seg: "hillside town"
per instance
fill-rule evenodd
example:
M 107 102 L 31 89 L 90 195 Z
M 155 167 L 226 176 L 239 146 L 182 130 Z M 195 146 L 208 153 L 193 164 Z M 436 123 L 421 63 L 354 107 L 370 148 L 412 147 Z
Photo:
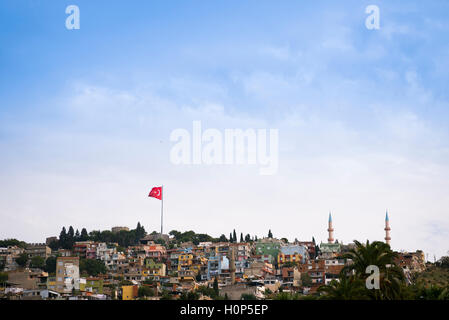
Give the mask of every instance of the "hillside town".
M 18 244 L 0 248 L 0 261 L 4 277 L 1 297 L 9 299 L 114 299 L 131 300 L 144 297 L 148 299 L 177 299 L 184 297 L 208 299 L 221 298 L 236 300 L 248 297 L 263 299 L 280 292 L 307 295 L 316 294 L 319 288 L 338 278 L 345 266 L 352 263 L 344 254 L 354 248 L 354 243 L 344 244 L 335 240 L 332 217 L 329 213 L 327 242 L 316 243 L 314 238 L 308 241 L 276 239 L 269 230 L 268 236 L 261 239 L 241 234 L 239 242 L 235 231 L 229 235 L 229 240 L 225 236 L 209 241 L 198 241 L 202 237 L 210 237 L 206 235 L 197 235 L 191 231 L 183 234 L 173 230 L 169 235 L 158 233 L 146 234 L 140 222 L 134 232 L 139 241 L 123 248 L 119 243 L 88 240 L 75 241 L 67 247 L 66 241 L 71 239 L 64 227 L 59 238 L 50 237 L 42 244 Z M 419 251 L 397 253 L 396 261 L 403 271 L 407 281 L 411 284 L 411 274 L 426 270 L 424 253 Z M 126 227 L 113 227 L 109 234 L 114 235 L 127 234 L 131 231 Z M 385 219 L 386 245 L 391 242 L 388 212 Z M 77 231 L 72 240 L 106 233 L 92 232 L 88 235 L 84 229 L 81 234 Z M 186 237 L 194 235 L 193 241 L 181 241 Z
M 320 288 L 338 280 L 343 268 L 353 263 L 345 255 L 356 247 L 354 243 L 345 244 L 334 239 L 333 217 L 329 214 L 327 242 L 316 243 L 315 239 L 289 241 L 284 238 L 278 239 L 269 231 L 268 236 L 261 239 L 241 234 L 239 242 L 235 230 L 227 238 L 223 235 L 217 239 L 190 231 L 183 233 L 174 230 L 168 235 L 154 232 L 148 235 L 140 224 L 132 231 L 125 227 L 115 227 L 110 231 L 73 233 L 73 227 L 67 232 L 64 227 L 60 237 L 48 237 L 45 244 L 19 243 L 0 248 L 0 259 L 3 280 L 0 295 L 3 299 L 21 299 L 25 300 L 56 299 L 76 300 L 97 299 L 118 299 L 123 300 L 146 299 L 152 300 L 167 299 L 269 299 L 281 294 L 307 296 L 313 297 L 320 294 Z M 403 272 L 407 283 L 412 283 L 412 275 L 424 271 L 426 267 L 424 253 L 419 250 L 415 252 L 397 252 L 394 260 Z M 88 240 L 105 236 L 119 238 L 131 234 L 139 240 L 125 247 L 116 242 Z M 385 220 L 385 241 L 388 245 L 391 240 L 388 213 Z

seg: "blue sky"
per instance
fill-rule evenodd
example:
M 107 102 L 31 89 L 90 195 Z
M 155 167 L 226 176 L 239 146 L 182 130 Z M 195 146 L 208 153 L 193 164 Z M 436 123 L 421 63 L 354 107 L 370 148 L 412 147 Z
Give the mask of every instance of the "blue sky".
M 447 254 L 449 238 L 449 167 L 448 111 L 449 79 L 449 3 L 445 1 L 281 1 L 52 1 L 1 1 L 0 10 L 0 214 L 4 222 L 0 227 L 0 238 L 13 237 L 35 242 L 59 233 L 62 225 L 93 229 L 105 229 L 117 225 L 133 226 L 139 221 L 149 230 L 157 230 L 159 203 L 145 197 L 149 186 L 165 184 L 166 229 L 193 230 L 219 235 L 236 228 L 238 232 L 265 235 L 270 227 L 275 235 L 325 241 L 327 213 L 333 211 L 336 238 L 342 241 L 383 239 L 384 210 L 389 209 L 394 250 L 424 250 L 430 257 Z M 279 173 L 268 177 L 258 176 L 257 168 L 241 166 L 174 166 L 169 162 L 170 132 L 177 128 L 191 129 L 193 120 L 201 120 L 204 127 L 215 128 L 277 128 L 280 136 Z M 79 5 L 81 15 L 81 30 L 65 29 L 65 7 L 71 4 Z M 372 4 L 380 7 L 380 30 L 365 29 L 365 7 Z

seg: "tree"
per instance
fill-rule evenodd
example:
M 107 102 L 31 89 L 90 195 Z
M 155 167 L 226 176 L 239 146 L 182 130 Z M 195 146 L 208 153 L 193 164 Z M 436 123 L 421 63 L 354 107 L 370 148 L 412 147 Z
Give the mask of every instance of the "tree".
M 364 282 L 369 275 L 366 272 L 367 267 L 373 265 L 378 267 L 380 273 L 379 277 L 380 285 L 380 290 L 366 290 L 371 299 L 403 299 L 405 292 L 404 288 L 405 282 L 405 277 L 401 268 L 396 265 L 395 261 L 397 254 L 392 251 L 389 245 L 383 242 L 377 241 L 370 243 L 368 240 L 365 245 L 355 240 L 355 247 L 350 250 L 347 254 L 343 255 L 343 258 L 352 260 L 351 264 L 347 265 L 341 270 L 340 281 L 345 278 L 347 274 L 354 274 L 356 277 Z
M 338 280 L 332 280 L 329 285 L 325 285 L 318 288 L 318 292 L 326 294 L 321 299 L 338 300 L 363 300 L 367 298 L 365 294 L 366 290 L 364 286 L 364 282 L 360 279 L 356 277 L 347 277 L 343 276 Z
M 67 234 L 66 229 L 67 228 L 63 227 L 60 233 L 59 240 L 59 244 L 62 248 L 67 249 Z
M 449 256 L 445 256 L 441 257 L 437 262 L 436 265 L 442 268 L 449 269 Z
M 68 231 L 67 234 L 67 248 L 65 249 L 72 249 L 74 244 L 75 239 L 74 238 L 74 234 L 75 236 L 74 230 L 72 226 L 70 226 Z
M 45 264 L 44 271 L 48 272 L 49 273 L 55 273 L 56 271 L 56 264 L 57 258 L 51 256 L 46 259 Z
M 233 237 L 231 232 L 230 234 L 229 238 L 229 242 L 233 243 L 231 242 L 233 242 Z
M 181 232 L 180 232 L 176 230 L 173 230 L 169 232 L 169 235 L 171 235 L 176 239 L 174 240 L 179 240 L 181 235 Z
M 80 233 L 78 229 L 76 229 L 75 236 L 74 235 L 75 241 L 80 241 Z
M 80 273 L 87 273 L 87 275 L 92 276 L 96 276 L 99 274 L 105 274 L 107 271 L 106 267 L 103 261 L 94 259 L 80 259 Z
M 87 241 L 89 238 L 88 232 L 87 232 L 86 228 L 82 228 L 80 236 L 80 241 Z
M 245 237 L 245 242 L 250 242 L 251 241 L 251 237 L 250 234 L 247 234 Z
M 235 229 L 233 231 L 233 241 L 234 243 L 237 242 L 237 237 Z
M 16 263 L 21 267 L 23 268 L 26 267 L 26 266 L 28 262 L 28 255 L 26 253 L 22 253 L 19 257 L 15 259 Z
M 142 227 L 139 221 L 138 223 L 135 230 L 135 243 L 138 243 L 140 240 L 141 239 L 145 237 L 146 233 L 146 232 L 143 226 Z
M 217 296 L 219 295 L 219 291 L 218 280 L 216 276 L 213 283 L 213 289 L 215 293 L 216 297 Z
M 222 234 L 219 239 L 220 242 L 228 242 L 228 240 L 224 234 Z
M 272 235 L 271 228 L 268 233 L 268 238 L 273 238 L 273 233 Z
M 53 251 L 57 251 L 60 247 L 60 241 L 56 239 L 57 240 L 52 240 L 48 245 L 51 249 Z
M 27 266 L 29 261 L 29 258 L 27 254 L 25 253 L 21 253 L 16 259 L 15 257 L 15 262 L 22 268 Z
M 199 298 L 199 294 L 198 292 L 194 292 L 190 291 L 191 292 L 183 292 L 180 297 L 179 299 L 182 300 L 198 300 Z
M 204 296 L 208 296 L 214 299 L 216 299 L 218 297 L 215 290 L 212 288 L 205 286 L 199 286 L 197 290 L 195 291 L 197 292 Z
M 8 280 L 9 276 L 8 277 L 8 273 L 5 273 L 1 272 L 0 275 L 0 285 L 4 286 Z
M 0 247 L 17 246 L 24 249 L 27 247 L 27 243 L 23 241 L 20 241 L 16 239 L 7 239 L 3 240 L 0 240 Z
M 301 273 L 301 283 L 303 287 L 311 287 L 312 285 L 312 280 L 308 273 L 306 271 L 305 273 Z
M 45 265 L 45 259 L 40 256 L 34 256 L 31 258 L 30 267 L 35 268 L 44 269 Z
M 240 238 L 240 243 L 243 243 L 244 242 L 243 233 L 241 233 Z
M 144 285 L 142 286 L 140 286 L 138 290 L 138 296 L 141 297 L 153 297 L 155 295 L 154 291 L 151 287 Z
M 299 300 L 299 295 L 297 293 L 281 292 L 274 296 L 274 300 Z

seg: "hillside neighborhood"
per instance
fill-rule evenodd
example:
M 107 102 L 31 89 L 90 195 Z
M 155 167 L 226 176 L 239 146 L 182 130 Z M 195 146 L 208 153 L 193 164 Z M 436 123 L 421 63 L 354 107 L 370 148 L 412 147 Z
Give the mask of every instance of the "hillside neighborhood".
M 354 266 L 352 257 L 358 259 L 355 252 L 370 248 L 386 251 L 392 260 L 385 270 L 389 275 L 395 267 L 399 270 L 398 276 L 406 287 L 414 284 L 417 276 L 432 267 L 426 262 L 423 251 L 409 252 L 392 252 L 389 248 L 389 224 L 386 228 L 386 242 L 377 242 L 362 244 L 358 242 L 345 244 L 333 239 L 332 218 L 329 214 L 328 241 L 317 243 L 314 239 L 289 241 L 284 238 L 275 238 L 270 229 L 267 236 L 260 239 L 249 234 L 238 237 L 235 230 L 227 237 L 213 238 L 206 234 L 197 234 L 192 231 L 182 233 L 174 230 L 167 235 L 154 232 L 148 235 L 139 223 L 133 231 L 125 227 L 115 227 L 111 230 L 89 232 L 83 228 L 81 232 L 63 228 L 59 237 L 48 237 L 45 243 L 26 243 L 16 240 L 5 240 L 0 242 L 1 291 L 0 296 L 4 299 L 64 299 L 73 300 L 96 299 L 118 299 L 123 300 L 146 299 L 150 300 L 169 299 L 228 299 L 232 300 L 249 299 L 300 299 L 338 296 L 339 284 L 356 276 L 359 271 Z M 385 298 L 403 298 L 404 290 L 399 288 L 395 297 L 385 293 Z M 349 280 L 355 285 L 357 281 Z

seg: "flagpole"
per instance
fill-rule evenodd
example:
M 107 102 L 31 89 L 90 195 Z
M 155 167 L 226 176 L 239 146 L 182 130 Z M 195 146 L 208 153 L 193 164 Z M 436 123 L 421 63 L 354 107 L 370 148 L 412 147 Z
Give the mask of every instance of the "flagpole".
M 163 184 L 161 187 L 161 194 L 162 192 L 161 197 L 161 236 L 162 238 L 163 230 L 163 197 L 164 199 Z

